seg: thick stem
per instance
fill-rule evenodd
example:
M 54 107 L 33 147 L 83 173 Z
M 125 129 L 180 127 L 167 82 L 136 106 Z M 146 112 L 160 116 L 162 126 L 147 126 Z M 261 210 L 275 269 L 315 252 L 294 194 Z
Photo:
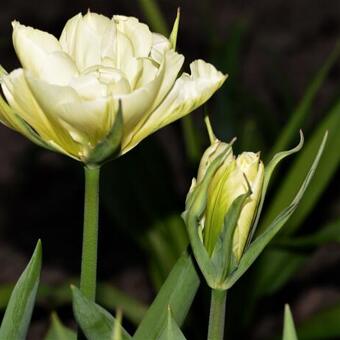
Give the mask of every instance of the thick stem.
M 80 286 L 81 292 L 88 298 L 95 302 L 96 292 L 97 255 L 98 231 L 98 219 L 99 197 L 99 188 L 100 168 L 91 168 L 85 167 L 85 191 L 84 214 L 83 244 L 82 249 L 81 269 Z
M 227 290 L 223 290 L 211 289 L 211 302 L 209 319 L 208 340 L 224 340 L 225 316 L 225 312 L 226 300 Z

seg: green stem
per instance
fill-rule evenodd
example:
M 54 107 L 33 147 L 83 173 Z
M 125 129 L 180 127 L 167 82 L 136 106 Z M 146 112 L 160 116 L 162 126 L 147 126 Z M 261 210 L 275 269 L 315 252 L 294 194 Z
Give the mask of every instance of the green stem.
M 96 283 L 97 261 L 98 226 L 99 189 L 100 168 L 91 168 L 85 167 L 85 191 L 84 214 L 83 244 L 82 251 L 81 267 L 80 290 L 86 297 L 95 302 L 96 292 Z
M 224 338 L 225 317 L 225 313 L 226 299 L 227 291 L 223 290 L 211 289 L 211 302 L 209 319 L 208 340 L 223 340 Z

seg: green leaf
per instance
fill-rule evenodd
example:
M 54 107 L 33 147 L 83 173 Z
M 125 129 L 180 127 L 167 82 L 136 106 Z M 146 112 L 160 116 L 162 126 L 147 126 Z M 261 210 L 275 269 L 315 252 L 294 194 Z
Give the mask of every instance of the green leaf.
M 95 147 L 90 154 L 84 161 L 87 165 L 92 166 L 97 166 L 102 164 L 117 157 L 120 151 L 121 146 L 121 142 L 123 134 L 123 112 L 122 103 L 123 102 L 119 101 L 119 106 L 116 114 L 114 107 L 113 102 L 109 102 L 109 108 L 111 115 L 116 117 L 111 129 L 105 137 Z
M 268 188 L 271 177 L 277 165 L 285 158 L 301 150 L 304 142 L 303 132 L 300 130 L 300 140 L 297 146 L 290 150 L 277 153 L 272 159 L 265 167 L 265 171 L 264 175 L 263 186 L 259 206 L 252 229 L 251 234 L 248 240 L 248 244 L 249 244 L 256 230 L 261 214 L 264 202 Z M 258 233 L 264 230 L 260 227 Z M 270 223 L 262 224 L 263 225 L 267 225 Z
M 166 328 L 164 330 L 158 340 L 186 340 L 185 336 L 184 335 L 178 326 L 175 320 L 173 319 L 170 307 L 168 309 L 168 316 Z
M 297 207 L 314 174 L 324 149 L 327 138 L 327 132 L 322 141 L 317 154 L 311 167 L 304 181 L 295 197 L 288 207 L 281 212 L 264 232 L 254 240 L 241 258 L 239 266 L 235 272 L 231 274 L 228 278 L 225 283 L 225 289 L 229 289 L 248 269 L 253 263 L 261 253 L 266 246 L 272 239 L 281 229 L 286 222 L 293 213 Z
M 296 332 L 292 315 L 290 310 L 289 305 L 285 305 L 284 322 L 284 327 L 282 340 L 298 340 L 298 338 Z
M 184 253 L 179 259 L 166 280 L 154 301 L 148 310 L 144 318 L 133 337 L 134 340 L 157 339 L 162 333 L 167 324 L 168 308 L 170 305 L 173 317 L 178 325 L 182 325 L 194 298 L 196 294 L 200 281 L 191 257 L 188 253 Z
M 17 282 L 12 293 L 1 324 L 0 333 L 0 339 L 14 339 L 18 340 L 25 339 L 28 328 L 31 318 L 39 282 L 42 257 L 42 251 L 40 239 L 36 246 L 35 250 L 29 263 Z
M 291 117 L 287 125 L 286 125 L 270 153 L 270 155 L 274 155 L 281 150 L 287 148 L 309 114 L 316 96 L 334 63 L 337 61 L 340 54 L 340 43 L 337 44 L 332 52 L 321 69 L 319 70 L 307 89 L 304 96 L 294 112 L 291 115 Z
M 171 44 L 173 49 L 176 50 L 177 37 L 178 33 L 180 17 L 180 8 L 178 8 L 176 18 L 174 23 L 173 28 L 170 35 L 169 40 Z
M 301 184 L 305 174 L 306 165 L 311 164 L 315 153 L 318 147 L 319 142 L 326 129 L 329 133 L 328 142 L 325 148 L 319 168 L 304 197 L 299 208 L 294 214 L 283 231 L 282 235 L 292 235 L 302 223 L 315 206 L 326 187 L 338 168 L 340 163 L 340 154 L 336 146 L 340 144 L 340 102 L 339 100 L 315 131 L 302 152 L 299 155 L 289 171 L 285 176 L 279 189 L 276 193 L 263 219 L 263 225 L 267 225 L 282 208 L 289 202 L 292 197 L 293 189 Z
M 88 340 L 112 340 L 114 329 L 117 325 L 113 316 L 109 313 L 103 308 L 86 298 L 77 287 L 71 286 L 73 298 L 73 309 L 75 317 L 78 323 Z M 126 340 L 131 339 L 130 335 L 120 326 L 122 329 L 122 340 Z
M 220 279 L 222 283 L 225 280 L 230 270 L 231 262 L 233 254 L 233 238 L 235 230 L 236 229 L 238 220 L 246 200 L 251 194 L 251 191 L 244 194 L 237 197 L 232 203 L 224 219 L 224 224 L 216 243 L 211 259 L 220 273 Z
M 340 310 L 340 304 L 338 303 L 332 306 L 321 310 L 313 315 L 308 319 L 302 322 L 297 328 L 297 332 L 300 340 L 319 340 L 340 339 L 340 324 L 339 320 Z
M 76 340 L 76 333 L 72 330 L 64 326 L 59 319 L 56 313 L 52 313 L 51 320 L 51 325 L 47 334 L 45 338 L 45 340 Z

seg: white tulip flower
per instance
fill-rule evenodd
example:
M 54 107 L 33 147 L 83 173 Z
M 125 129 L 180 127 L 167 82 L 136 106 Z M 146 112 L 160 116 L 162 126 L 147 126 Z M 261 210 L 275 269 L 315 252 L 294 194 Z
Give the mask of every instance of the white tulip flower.
M 111 18 L 88 11 L 87 15 L 77 14 L 66 23 L 59 40 L 51 34 L 13 22 L 13 44 L 22 67 L 7 74 L 2 68 L 1 83 L 4 98 L 0 97 L 0 120 L 7 126 L 20 132 L 37 143 L 58 151 L 85 163 L 96 146 L 103 141 L 110 132 L 116 119 L 121 104 L 123 124 L 119 155 L 124 154 L 153 132 L 189 113 L 208 100 L 226 79 L 226 75 L 216 70 L 214 66 L 202 60 L 193 61 L 190 66 L 191 74 L 183 73 L 179 76 L 185 57 L 175 51 L 173 42 L 160 34 L 151 32 L 147 25 L 139 22 L 136 18 L 116 15 Z

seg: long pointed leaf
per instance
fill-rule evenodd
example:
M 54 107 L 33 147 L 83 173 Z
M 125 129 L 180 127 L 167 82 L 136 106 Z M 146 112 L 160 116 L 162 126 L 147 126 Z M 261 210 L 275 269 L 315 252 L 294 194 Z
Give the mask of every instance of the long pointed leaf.
M 292 315 L 290 309 L 288 305 L 285 305 L 284 321 L 284 325 L 283 336 L 282 340 L 298 340 Z
M 325 148 L 319 168 L 302 201 L 299 208 L 294 214 L 285 228 L 282 235 L 289 235 L 296 231 L 313 208 L 317 202 L 320 196 L 325 189 L 340 164 L 340 154 L 337 145 L 340 145 L 340 102 L 339 100 L 321 123 L 311 137 L 305 147 L 299 155 L 288 173 L 285 177 L 279 189 L 276 193 L 262 221 L 261 225 L 268 225 L 283 207 L 286 206 L 292 197 L 293 189 L 302 183 L 305 172 L 306 164 L 311 164 L 319 142 L 325 130 L 329 131 L 328 143 Z
M 35 250 L 29 263 L 16 284 L 12 293 L 1 324 L 0 333 L 0 339 L 10 339 L 21 340 L 25 339 L 27 331 L 31 318 L 39 282 L 42 257 L 42 251 L 40 239 L 36 246 Z
M 182 325 L 195 296 L 200 282 L 199 277 L 194 266 L 193 260 L 189 254 L 185 253 L 180 258 L 170 273 L 167 279 L 163 285 L 156 298 L 148 310 L 144 318 L 133 337 L 134 340 L 153 340 L 158 338 L 166 326 L 167 320 L 168 306 L 170 306 L 173 316 L 178 326 Z
M 59 319 L 56 313 L 53 313 L 51 317 L 51 325 L 47 335 L 46 334 L 45 340 L 76 340 L 76 333 L 72 330 L 64 326 Z
M 173 318 L 171 313 L 171 309 L 169 307 L 168 312 L 168 316 L 167 325 L 158 340 L 186 340 L 185 336 L 184 335 Z
M 115 321 L 114 317 L 103 308 L 88 299 L 82 294 L 78 288 L 72 286 L 73 304 L 73 309 L 75 317 L 77 321 L 88 340 L 112 340 L 112 336 L 114 333 L 114 328 L 117 324 Z M 128 340 L 132 338 L 129 335 L 121 326 L 122 330 L 122 340 Z

